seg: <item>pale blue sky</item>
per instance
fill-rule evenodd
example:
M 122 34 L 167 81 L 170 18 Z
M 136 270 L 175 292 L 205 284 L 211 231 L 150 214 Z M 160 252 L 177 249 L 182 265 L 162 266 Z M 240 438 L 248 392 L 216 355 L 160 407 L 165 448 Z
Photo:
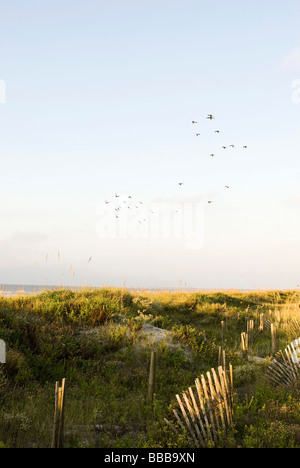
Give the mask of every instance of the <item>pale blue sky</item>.
M 176 286 L 181 282 L 191 287 L 208 288 L 295 288 L 300 282 L 300 192 L 299 188 L 300 104 L 293 99 L 293 81 L 300 79 L 299 2 L 275 0 L 254 1 L 148 0 L 73 1 L 59 0 L 0 0 L 0 78 L 6 82 L 6 104 L 0 104 L 0 220 L 0 283 L 57 283 L 60 279 L 69 284 L 71 263 L 76 284 L 150 286 Z M 113 198 L 116 191 L 125 197 L 129 194 L 149 204 L 158 199 L 199 201 L 204 203 L 204 245 L 196 250 L 186 249 L 185 243 L 149 238 L 136 241 L 132 239 L 104 239 L 99 236 L 99 226 L 104 200 Z M 221 150 L 221 145 L 237 145 L 235 150 Z M 213 113 L 216 118 L 213 122 L 206 120 L 207 113 Z M 219 136 L 212 131 L 218 128 L 222 132 Z M 237 149 L 248 144 L 248 151 Z M 196 126 L 191 124 L 192 119 L 200 123 Z M 180 179 L 185 184 L 179 189 Z

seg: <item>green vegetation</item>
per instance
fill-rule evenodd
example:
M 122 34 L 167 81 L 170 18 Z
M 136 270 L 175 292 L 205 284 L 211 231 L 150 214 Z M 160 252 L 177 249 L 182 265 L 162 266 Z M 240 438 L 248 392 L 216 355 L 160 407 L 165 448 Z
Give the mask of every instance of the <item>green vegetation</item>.
M 192 443 L 186 434 L 175 435 L 163 419 L 169 418 L 176 405 L 175 396 L 194 384 L 195 379 L 218 364 L 219 348 L 222 344 L 221 321 L 225 322 L 225 338 L 226 362 L 232 364 L 234 371 L 234 424 L 221 438 L 220 447 L 262 448 L 291 447 L 300 448 L 300 408 L 299 387 L 281 390 L 272 387 L 264 377 L 271 351 L 270 331 L 267 327 L 257 335 L 249 354 L 266 358 L 265 362 L 257 364 L 248 361 L 246 354 L 241 352 L 241 333 L 246 331 L 247 320 L 253 319 L 257 331 L 260 314 L 264 313 L 268 320 L 277 322 L 277 347 L 281 350 L 296 337 L 294 328 L 289 326 L 291 321 L 299 318 L 299 293 L 294 291 L 220 292 L 133 292 L 125 289 L 103 288 L 77 291 L 61 290 L 46 292 L 37 295 L 0 298 L 0 336 L 7 344 L 7 363 L 0 366 L 0 448 L 50 447 L 53 419 L 55 382 L 67 378 L 65 425 L 65 447 L 103 447 L 107 448 L 152 447 L 191 447 Z M 151 351 L 155 348 L 158 352 L 158 365 L 153 409 L 147 400 L 148 377 Z M 144 333 L 145 324 L 167 330 L 166 338 L 156 343 Z

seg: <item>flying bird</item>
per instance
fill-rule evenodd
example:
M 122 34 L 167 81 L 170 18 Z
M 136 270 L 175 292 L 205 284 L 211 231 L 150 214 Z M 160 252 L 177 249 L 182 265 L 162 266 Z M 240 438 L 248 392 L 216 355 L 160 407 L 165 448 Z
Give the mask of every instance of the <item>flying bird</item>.
M 223 149 L 227 149 L 227 147 L 226 146 L 222 146 Z
M 180 187 L 182 185 L 184 184 L 181 182 L 179 182 Z
M 216 156 L 214 154 L 210 154 L 211 158 L 212 157 Z
M 225 188 L 229 189 L 230 187 L 226 185 Z
M 212 201 L 208 201 L 209 204 L 214 203 Z
M 220 131 L 218 130 L 216 130 L 215 133 L 220 133 Z
M 197 137 L 200 136 L 200 133 L 197 133 L 196 135 Z
M 235 145 L 230 145 L 231 148 L 235 148 Z
M 195 121 L 192 121 L 192 124 L 197 124 L 199 122 Z
M 212 120 L 216 118 L 211 114 L 208 114 L 207 119 L 208 119 Z
M 249 147 L 247 146 L 243 146 L 244 149 L 247 149 Z
M 109 201 L 105 200 L 105 203 L 107 204 L 111 203 Z
M 119 194 L 118 196 L 115 192 L 115 197 L 118 198 L 119 196 Z

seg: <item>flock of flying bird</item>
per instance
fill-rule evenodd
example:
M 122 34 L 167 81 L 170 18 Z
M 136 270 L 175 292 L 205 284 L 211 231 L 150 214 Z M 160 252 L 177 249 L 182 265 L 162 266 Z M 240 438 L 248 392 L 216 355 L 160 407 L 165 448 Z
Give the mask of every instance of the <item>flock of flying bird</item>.
M 119 217 L 119 213 L 124 206 L 126 208 L 132 210 L 141 208 L 143 206 L 143 202 L 142 201 L 138 201 L 134 202 L 133 198 L 130 194 L 125 200 L 121 200 L 123 201 L 123 207 L 122 205 L 122 204 L 118 204 L 114 209 L 116 213 L 115 214 L 115 218 L 118 219 Z M 119 199 L 120 198 L 120 194 L 115 193 L 115 199 Z M 138 221 L 141 225 L 141 223 L 146 221 L 146 219 L 144 218 Z M 111 202 L 112 201 L 105 200 L 105 204 L 110 204 Z M 153 213 L 153 210 L 150 211 Z
M 206 118 L 207 119 L 213 121 L 211 120 L 215 120 L 215 118 L 212 114 L 208 114 Z M 233 144 L 229 145 L 229 148 L 235 148 L 235 146 L 236 145 Z M 220 134 L 220 130 L 215 130 L 214 133 L 219 134 Z M 197 123 L 199 122 L 192 120 L 192 124 L 199 124 Z M 243 149 L 247 149 L 248 147 L 249 146 L 245 145 L 244 144 Z M 222 149 L 225 150 L 227 149 L 227 146 L 222 146 Z M 212 153 L 211 152 L 210 157 L 214 157 L 215 155 L 216 154 Z M 225 185 L 226 190 L 231 188 L 227 185 Z M 196 133 L 197 138 L 198 137 L 201 135 L 200 133 Z M 209 205 L 210 204 L 214 202 L 211 200 L 208 201 Z
M 143 206 L 143 201 L 138 201 L 134 202 L 133 198 L 130 194 L 127 199 L 123 200 L 123 205 L 119 203 L 114 209 L 115 211 L 115 218 L 118 219 L 120 211 L 125 207 L 130 210 L 138 209 Z M 208 114 L 206 118 L 207 119 L 212 121 L 216 119 L 213 114 Z M 148 220 L 143 217 L 138 220 L 139 225 Z M 115 193 L 115 198 L 116 200 L 120 198 L 119 194 Z M 198 124 L 198 121 L 191 120 L 193 125 Z M 235 144 L 231 144 L 228 148 L 235 148 Z M 225 151 L 228 147 L 223 145 L 221 148 Z M 213 133 L 220 134 L 220 130 L 215 130 Z M 105 200 L 105 204 L 110 204 L 112 201 Z M 179 186 L 183 186 L 185 184 L 182 182 L 178 182 Z M 225 189 L 230 189 L 230 185 L 225 185 Z M 243 149 L 247 149 L 249 147 L 244 144 Z M 214 157 L 216 155 L 211 152 L 210 157 Z M 212 200 L 208 200 L 208 204 L 212 204 L 213 202 Z M 198 137 L 202 134 L 196 132 L 196 136 Z M 154 213 L 152 209 L 150 213 Z M 176 209 L 175 212 L 179 212 Z

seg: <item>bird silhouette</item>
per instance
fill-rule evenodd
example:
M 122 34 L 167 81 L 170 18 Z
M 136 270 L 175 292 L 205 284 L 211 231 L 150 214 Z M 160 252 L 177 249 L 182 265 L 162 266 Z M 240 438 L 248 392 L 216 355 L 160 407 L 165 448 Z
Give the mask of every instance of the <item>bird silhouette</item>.
M 192 124 L 197 124 L 199 122 L 195 121 L 192 121 Z
M 223 149 L 227 149 L 227 147 L 226 146 L 222 146 Z
M 208 114 L 207 119 L 208 119 L 212 120 L 216 118 L 211 114 Z
M 216 156 L 214 154 L 210 154 L 211 158 L 212 157 Z
M 247 146 L 243 146 L 244 149 L 247 149 L 249 147 Z
M 231 148 L 235 148 L 235 145 L 230 145 Z
M 182 185 L 184 184 L 181 182 L 179 182 L 180 187 Z
M 216 130 L 215 133 L 220 133 L 220 131 L 218 130 Z
M 225 188 L 229 189 L 230 187 L 226 185 Z
M 200 136 L 200 133 L 197 133 L 196 135 L 197 137 Z
M 214 203 L 212 201 L 208 201 L 209 204 Z

